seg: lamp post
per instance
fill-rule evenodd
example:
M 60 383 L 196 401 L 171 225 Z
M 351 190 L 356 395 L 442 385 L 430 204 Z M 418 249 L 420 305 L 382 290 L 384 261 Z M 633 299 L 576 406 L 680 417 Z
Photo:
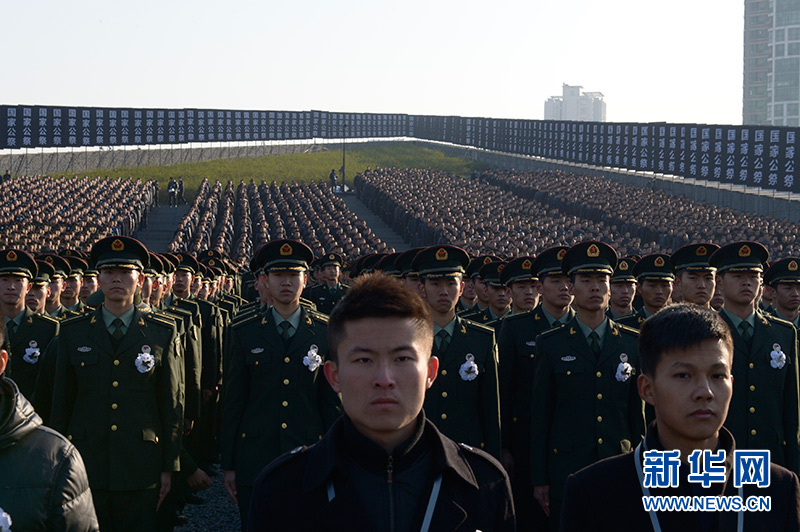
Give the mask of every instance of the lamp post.
M 345 183 L 345 173 L 346 151 L 346 132 L 347 124 L 343 124 L 343 133 L 342 135 L 343 139 L 342 146 L 342 166 L 341 170 L 342 176 L 342 190 L 343 194 L 346 190 Z

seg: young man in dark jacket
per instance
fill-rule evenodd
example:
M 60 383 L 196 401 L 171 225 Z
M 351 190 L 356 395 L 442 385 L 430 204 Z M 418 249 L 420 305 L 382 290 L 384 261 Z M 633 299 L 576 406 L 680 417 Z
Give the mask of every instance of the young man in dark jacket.
M 43 531 L 95 532 L 99 530 L 84 464 L 76 448 L 57 432 L 45 427 L 29 402 L 19 391 L 15 383 L 4 376 L 9 356 L 5 350 L 0 350 L 0 473 L 0 530 L 7 524 L 12 530 L 27 531 Z M 5 341 L 5 327 L 0 319 L 0 346 Z
M 439 360 L 430 354 L 433 346 L 433 325 L 431 316 L 421 298 L 382 273 L 358 279 L 332 312 L 328 330 L 332 361 L 325 362 L 325 375 L 335 392 L 340 393 L 345 415 L 338 419 L 321 441 L 310 447 L 299 447 L 266 466 L 255 482 L 249 518 L 249 531 L 284 530 L 345 530 L 428 531 L 454 530 L 515 531 L 515 518 L 508 477 L 498 462 L 485 452 L 453 441 L 440 433 L 422 410 L 424 399 L 439 370 Z

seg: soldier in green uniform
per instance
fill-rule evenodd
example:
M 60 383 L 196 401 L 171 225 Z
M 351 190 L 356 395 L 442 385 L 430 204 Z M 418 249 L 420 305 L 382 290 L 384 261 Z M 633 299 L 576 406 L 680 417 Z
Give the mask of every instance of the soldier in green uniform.
M 774 315 L 779 318 L 792 323 L 796 329 L 800 328 L 800 268 L 800 257 L 788 257 L 772 264 L 764 275 L 764 284 L 772 287 L 776 294 L 774 302 L 775 311 Z
M 614 249 L 602 242 L 586 241 L 571 247 L 563 257 L 562 269 L 570 278 L 576 316 L 564 327 L 542 333 L 537 339 L 536 372 L 533 388 L 531 432 L 532 443 L 531 478 L 535 497 L 549 516 L 552 530 L 557 530 L 567 476 L 601 459 L 631 451 L 644 436 L 645 428 L 642 401 L 639 396 L 635 376 L 638 365 L 638 331 L 619 325 L 605 316 L 610 291 L 609 280 L 618 259 Z
M 97 291 L 99 287 L 99 282 L 98 278 L 99 272 L 90 265 L 88 269 L 84 271 L 81 287 L 79 294 L 79 299 L 84 305 L 88 305 L 87 298 Z
M 435 246 L 421 250 L 416 256 L 412 268 L 421 276 L 421 291 L 434 320 L 434 339 L 433 354 L 439 358 L 439 375 L 426 396 L 424 407 L 427 415 L 444 434 L 455 440 L 484 450 L 499 459 L 500 455 L 500 420 L 497 366 L 497 349 L 492 329 L 456 317 L 455 308 L 463 288 L 463 276 L 469 263 L 469 256 L 463 249 L 452 246 Z
M 500 281 L 510 289 L 511 305 L 511 315 L 529 311 L 536 307 L 538 304 L 539 293 L 536 287 L 538 281 L 532 268 L 533 261 L 535 257 L 522 256 L 514 259 L 508 263 L 501 273 Z
M 733 395 L 725 426 L 730 430 L 740 449 L 770 449 L 772 461 L 797 473 L 800 455 L 798 400 L 798 371 L 797 332 L 791 324 L 768 314 L 757 308 L 757 297 L 760 292 L 763 268 L 769 257 L 767 249 L 759 243 L 743 241 L 725 245 L 715 252 L 708 261 L 718 270 L 718 278 L 724 297 L 724 306 L 720 313 L 731 329 L 734 342 L 733 371 Z
M 340 282 L 341 268 L 343 263 L 341 255 L 330 253 L 316 260 L 320 269 L 322 282 L 316 286 L 309 289 L 307 299 L 315 303 L 318 311 L 325 314 L 329 314 L 335 305 L 347 290 L 347 285 Z
M 49 316 L 35 313 L 25 305 L 25 299 L 30 287 L 31 280 L 36 276 L 37 269 L 35 259 L 24 251 L 17 249 L 7 249 L 0 252 L 0 312 L 6 328 L 6 350 L 10 355 L 7 373 L 17 384 L 21 393 L 29 399 L 33 398 L 36 382 L 40 369 L 41 353 L 43 353 L 50 341 L 59 334 L 59 322 Z
M 255 479 L 262 469 L 274 459 L 299 445 L 308 445 L 320 439 L 338 415 L 338 399 L 324 377 L 322 367 L 327 355 L 327 316 L 300 306 L 300 295 L 305 285 L 308 266 L 314 255 L 309 246 L 293 240 L 275 240 L 262 247 L 256 258 L 272 296 L 272 306 L 263 312 L 255 312 L 231 325 L 226 369 L 221 442 L 225 487 L 240 507 L 243 530 L 247 528 L 246 518 Z
M 641 294 L 643 301 L 643 307 L 630 316 L 619 319 L 619 323 L 638 330 L 642 322 L 669 304 L 674 280 L 674 272 L 669 255 L 661 254 L 651 254 L 640 259 L 634 266 L 633 273 L 637 280 L 637 294 Z
M 555 327 L 562 327 L 574 318 L 575 312 L 570 306 L 572 298 L 569 292 L 569 278 L 563 274 L 561 264 L 567 248 L 562 245 L 544 250 L 530 265 L 531 273 L 538 278 L 537 287 L 541 295 L 540 304 L 530 312 L 509 316 L 503 320 L 498 334 L 500 389 L 502 424 L 503 463 L 512 479 L 519 530 L 535 530 L 547 527 L 547 518 L 540 506 L 534 502 L 530 471 L 531 443 L 531 412 L 532 390 L 535 373 L 535 361 L 536 341 L 538 335 Z
M 633 302 L 636 292 L 636 279 L 633 273 L 633 268 L 637 262 L 631 258 L 620 258 L 610 280 L 610 304 L 606 313 L 609 318 L 617 321 L 633 314 L 634 310 L 633 306 Z
M 74 443 L 84 458 L 100 527 L 104 531 L 153 531 L 156 527 L 156 511 L 171 487 L 171 473 L 179 469 L 180 437 L 182 420 L 180 370 L 179 344 L 175 324 L 152 313 L 143 313 L 134 306 L 134 296 L 142 281 L 142 272 L 149 260 L 146 248 L 134 239 L 120 236 L 101 239 L 93 246 L 91 256 L 100 271 L 99 281 L 105 300 L 98 308 L 62 322 L 58 342 L 57 361 L 51 425 Z
M 710 303 L 715 290 L 715 279 L 716 269 L 711 266 L 708 261 L 712 254 L 718 250 L 719 246 L 708 243 L 697 243 L 683 246 L 672 254 L 670 260 L 675 271 L 675 287 L 680 290 L 682 301 L 692 303 L 710 309 Z
M 486 285 L 479 273 L 481 268 L 485 265 L 495 261 L 502 262 L 502 258 L 491 255 L 486 255 L 472 259 L 466 271 L 466 276 L 472 281 L 474 290 L 476 295 L 476 303 L 472 308 L 463 312 L 460 317 L 473 320 L 475 316 L 486 310 L 489 306 L 487 290 Z
M 25 299 L 26 306 L 31 309 L 34 313 L 41 314 L 45 314 L 46 303 L 50 288 L 50 281 L 55 272 L 51 264 L 44 261 L 36 260 L 37 271 L 36 275 L 31 282 L 31 286 Z
M 398 270 L 403 281 L 409 289 L 419 294 L 420 276 L 419 278 L 418 272 L 413 271 L 412 266 L 413 260 L 417 253 L 424 248 L 413 248 L 401 253 L 395 261 L 395 265 Z
M 38 260 L 42 260 L 52 265 L 55 271 L 50 280 L 50 292 L 46 300 L 46 304 L 45 309 L 48 315 L 59 320 L 74 315 L 61 304 L 61 296 L 66 280 L 70 273 L 71 269 L 68 262 L 60 256 L 52 254 L 42 254 L 35 257 Z
M 88 269 L 88 263 L 83 259 L 72 252 L 73 254 L 62 257 L 70 264 L 70 272 L 65 281 L 63 290 L 61 293 L 61 304 L 68 310 L 81 313 L 86 309 L 86 305 L 80 301 L 79 296 L 83 280 L 84 271 Z
M 500 276 L 506 265 L 505 261 L 494 261 L 484 264 L 480 269 L 477 279 L 479 279 L 484 283 L 489 305 L 484 311 L 471 315 L 467 318 L 478 323 L 491 326 L 497 331 L 501 320 L 506 316 L 511 314 L 511 303 L 510 290 L 506 285 L 502 283 Z
M 455 311 L 459 314 L 471 311 L 475 306 L 477 302 L 477 297 L 474 284 L 472 278 L 465 274 L 464 281 L 464 288 Z

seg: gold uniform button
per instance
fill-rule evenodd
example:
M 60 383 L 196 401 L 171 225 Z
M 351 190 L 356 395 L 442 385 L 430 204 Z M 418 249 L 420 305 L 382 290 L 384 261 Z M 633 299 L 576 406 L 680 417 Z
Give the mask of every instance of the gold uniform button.
M 116 387 L 120 386 L 119 385 L 118 381 L 113 381 L 112 384 L 112 386 L 116 388 Z
M 754 363 L 750 362 L 752 363 L 749 363 L 749 368 L 752 369 L 754 368 Z
M 118 405 L 115 403 L 112 403 L 111 407 L 114 411 L 115 410 L 118 408 Z
M 257 366 L 259 365 L 259 361 L 257 359 L 255 362 L 256 367 Z
M 447 371 L 446 370 L 442 370 L 441 374 L 442 376 L 446 376 L 447 375 Z
M 442 392 L 442 396 L 443 398 L 447 398 L 448 395 L 447 392 Z
M 755 409 L 754 407 L 750 407 L 749 410 L 750 413 L 755 413 Z
M 598 422 L 602 422 L 603 419 L 602 416 L 598 416 L 597 419 Z
M 599 370 L 596 374 L 597 379 L 598 378 L 601 378 L 602 376 L 602 374 Z
M 282 423 L 281 426 L 282 429 L 286 429 L 287 428 L 287 424 L 286 423 Z
M 445 414 L 441 414 L 441 418 L 442 420 L 446 420 L 447 419 L 447 415 Z
M 85 365 L 85 363 L 83 362 L 81 362 L 81 367 L 84 367 Z
M 482 442 L 480 445 L 481 449 L 484 449 L 485 447 L 485 443 Z
M 246 438 L 246 433 L 242 433 L 241 436 L 242 439 Z
M 159 439 L 160 438 L 156 437 L 155 436 L 154 441 L 157 445 L 159 443 Z
M 750 432 L 752 436 L 755 436 L 757 433 L 758 432 L 754 429 L 753 428 Z
M 290 358 L 289 357 L 285 357 L 284 360 L 285 363 L 289 363 L 290 362 Z
M 112 363 L 116 366 L 119 366 L 120 365 L 120 361 L 117 359 Z
M 566 374 L 569 375 L 571 375 L 571 371 L 569 370 L 567 370 Z
M 533 359 L 535 355 L 534 354 L 530 354 L 530 358 Z
M 757 388 L 753 385 L 752 384 L 749 388 L 751 392 L 756 390 L 754 389 Z
M 68 435 L 67 438 L 70 441 L 72 441 L 73 438 L 72 435 Z
M 602 438 L 598 438 L 598 444 L 603 444 L 603 440 Z
M 112 425 L 111 428 L 112 431 L 117 431 L 117 425 Z
M 287 401 L 283 401 L 282 404 L 283 407 L 288 407 L 288 403 Z
M 558 453 L 558 449 L 556 448 L 554 448 L 553 451 L 554 454 L 557 454 Z
M 603 397 L 601 393 L 598 393 L 597 395 L 597 399 L 600 400 L 602 400 Z
M 513 417 L 512 420 L 512 422 L 516 423 L 518 422 L 518 418 L 517 417 Z
M 285 385 L 289 385 L 289 381 L 290 383 L 289 379 L 284 379 L 283 384 Z

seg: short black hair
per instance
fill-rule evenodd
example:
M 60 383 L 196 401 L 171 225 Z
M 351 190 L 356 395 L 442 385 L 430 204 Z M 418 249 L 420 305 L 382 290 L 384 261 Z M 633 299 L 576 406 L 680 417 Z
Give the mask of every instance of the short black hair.
M 642 325 L 639 335 L 639 355 L 642 373 L 655 377 L 655 370 L 663 353 L 674 350 L 684 350 L 697 345 L 706 340 L 718 340 L 723 342 L 733 355 L 733 342 L 730 330 L 727 324 L 717 312 L 691 303 L 681 303 L 668 306 L 646 320 Z
M 416 322 L 418 330 L 423 331 L 430 336 L 432 343 L 433 333 L 433 320 L 429 310 L 420 296 L 384 273 L 376 272 L 358 277 L 331 312 L 328 323 L 328 340 L 332 361 L 337 362 L 337 348 L 344 336 L 346 323 L 366 318 L 411 318 Z

